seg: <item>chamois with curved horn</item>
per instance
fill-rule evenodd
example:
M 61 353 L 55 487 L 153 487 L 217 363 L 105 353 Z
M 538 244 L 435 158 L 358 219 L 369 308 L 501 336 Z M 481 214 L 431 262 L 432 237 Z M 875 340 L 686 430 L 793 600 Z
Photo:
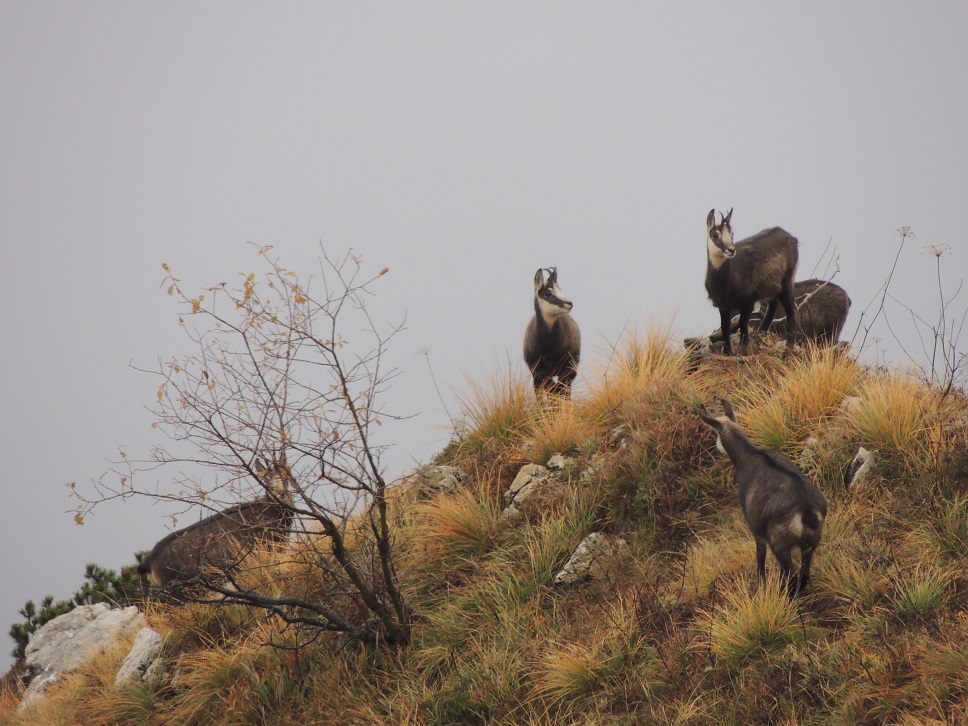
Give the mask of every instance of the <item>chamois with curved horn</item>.
M 765 560 L 767 546 L 772 551 L 780 566 L 782 577 L 792 598 L 808 585 L 813 555 L 820 542 L 824 522 L 827 515 L 827 501 L 814 483 L 809 479 L 788 459 L 781 454 L 760 449 L 751 442 L 737 422 L 732 408 L 726 399 L 719 399 L 724 415 L 715 417 L 701 404 L 697 415 L 717 434 L 717 447 L 731 458 L 744 518 L 755 540 L 758 577 L 765 580 Z M 794 573 L 791 551 L 795 548 L 800 549 L 801 563 L 798 578 Z
M 293 518 L 292 475 L 283 460 L 264 464 L 257 473 L 266 495 L 256 500 L 240 503 L 204 518 L 184 528 L 174 531 L 158 542 L 139 564 L 137 570 L 139 574 L 148 575 L 151 584 L 159 588 L 174 588 L 200 581 L 207 572 L 224 572 L 235 566 L 260 542 L 281 542 L 288 538 Z
M 710 299 L 720 312 L 725 355 L 732 353 L 729 335 L 732 311 L 737 309 L 740 314 L 740 339 L 742 345 L 747 345 L 749 336 L 749 321 L 755 304 L 761 300 L 769 300 L 767 311 L 761 323 L 761 330 L 768 329 L 776 314 L 778 303 L 782 303 L 790 323 L 787 327 L 787 340 L 790 345 L 794 343 L 799 330 L 794 302 L 794 279 L 798 262 L 798 240 L 780 227 L 767 229 L 734 244 L 731 226 L 732 208 L 717 225 L 713 209 L 707 215 L 707 268 L 705 286 Z
M 797 308 L 797 316 L 802 336 L 820 345 L 831 345 L 837 342 L 844 326 L 851 306 L 851 300 L 844 289 L 830 281 L 814 279 L 795 282 L 794 286 L 795 304 Z M 761 324 L 765 311 L 769 302 L 764 300 L 758 303 L 750 317 L 750 325 Z M 785 315 L 777 315 L 769 329 L 784 337 L 787 332 L 786 319 Z M 717 330 L 710 337 L 712 342 L 722 341 L 722 332 Z M 731 323 L 731 332 L 738 330 L 738 316 L 733 316 Z
M 564 296 L 557 284 L 557 268 L 547 268 L 548 278 L 544 277 L 545 268 L 539 268 L 534 277 L 534 315 L 527 327 L 524 340 L 524 359 L 532 375 L 536 394 L 542 391 L 569 397 L 572 383 L 577 375 L 581 344 L 579 328 L 570 315 L 574 304 Z

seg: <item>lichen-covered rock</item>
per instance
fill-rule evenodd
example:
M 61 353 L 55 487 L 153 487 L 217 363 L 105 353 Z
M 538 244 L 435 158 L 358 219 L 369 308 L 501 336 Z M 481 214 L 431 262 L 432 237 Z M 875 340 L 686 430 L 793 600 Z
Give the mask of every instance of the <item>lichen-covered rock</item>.
M 136 682 L 152 683 L 160 677 L 162 669 L 159 657 L 164 640 L 162 635 L 149 627 L 144 627 L 138 633 L 130 651 L 123 662 L 115 680 L 115 689 L 119 691 Z
M 613 559 L 626 544 L 621 539 L 611 540 L 604 534 L 595 532 L 588 535 L 576 549 L 560 572 L 554 578 L 554 585 L 573 585 L 598 576 L 605 572 L 607 563 Z
M 510 487 L 504 494 L 505 505 L 504 516 L 510 519 L 515 519 L 521 516 L 520 507 L 533 493 L 540 484 L 548 482 L 549 478 L 549 471 L 546 467 L 536 464 L 529 464 L 522 467 L 516 476 Z
M 551 471 L 564 471 L 569 467 L 573 465 L 573 461 L 569 458 L 564 457 L 561 453 L 556 453 L 547 462 L 546 467 Z
M 33 633 L 27 646 L 25 662 L 28 668 L 35 673 L 21 703 L 21 710 L 41 698 L 46 687 L 62 675 L 84 665 L 130 630 L 143 627 L 144 615 L 133 606 L 122 609 L 113 608 L 103 603 L 83 605 L 50 621 Z
M 452 492 L 457 490 L 463 480 L 463 471 L 457 466 L 429 465 L 422 468 L 413 475 L 422 493 Z

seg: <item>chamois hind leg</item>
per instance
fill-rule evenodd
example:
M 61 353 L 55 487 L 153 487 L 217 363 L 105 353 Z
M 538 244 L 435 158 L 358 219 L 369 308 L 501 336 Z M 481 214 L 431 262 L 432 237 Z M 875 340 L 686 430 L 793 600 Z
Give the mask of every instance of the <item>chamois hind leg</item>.
M 752 314 L 753 306 L 751 305 L 740 310 L 740 317 L 739 321 L 740 333 L 740 341 L 741 345 L 746 346 L 749 341 L 749 322 Z
M 810 580 L 810 573 L 813 555 L 815 551 L 813 547 L 806 547 L 801 550 L 801 562 L 798 587 L 797 592 L 802 592 L 807 586 Z
M 795 575 L 791 553 L 791 548 L 788 547 L 784 549 L 779 548 L 772 550 L 780 566 L 781 574 L 781 580 L 786 586 L 789 597 L 793 597 L 797 594 L 798 586 L 798 582 Z
M 769 329 L 773 322 L 777 311 L 778 304 L 778 300 L 775 298 L 769 302 L 769 303 L 765 314 L 761 321 L 759 329 L 761 331 L 765 331 Z
M 756 556 L 758 579 L 762 582 L 766 579 L 765 565 L 767 546 L 766 540 L 758 537 L 756 539 Z
M 780 294 L 779 299 L 782 303 L 786 313 L 786 320 L 787 342 L 788 346 L 794 344 L 800 334 L 800 328 L 794 294 L 793 284 L 792 279 L 789 284 L 785 284 Z M 775 299 L 770 306 L 775 306 L 777 301 Z

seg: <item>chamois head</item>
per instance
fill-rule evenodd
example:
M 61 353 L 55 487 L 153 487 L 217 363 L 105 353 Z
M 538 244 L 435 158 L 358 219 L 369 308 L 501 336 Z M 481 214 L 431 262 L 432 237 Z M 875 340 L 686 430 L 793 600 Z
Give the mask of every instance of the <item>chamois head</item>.
M 572 310 L 573 304 L 562 292 L 557 283 L 557 268 L 538 268 L 534 278 L 534 288 L 536 304 L 542 316 L 548 321 Z M 547 280 L 543 277 L 546 270 L 549 274 Z
M 715 223 L 715 209 L 711 210 L 707 216 L 707 244 L 710 260 L 718 267 L 722 262 L 735 256 L 736 252 L 733 242 L 733 235 L 730 222 L 732 211 L 732 207 L 719 224 Z
M 720 404 L 724 415 L 718 417 L 710 413 L 703 403 L 699 405 L 698 414 L 703 422 L 712 429 L 717 436 L 717 449 L 724 454 L 728 454 L 723 444 L 723 439 L 729 436 L 729 433 L 735 430 L 742 431 L 736 421 L 735 415 L 730 403 L 726 400 L 718 397 L 714 397 L 714 402 Z

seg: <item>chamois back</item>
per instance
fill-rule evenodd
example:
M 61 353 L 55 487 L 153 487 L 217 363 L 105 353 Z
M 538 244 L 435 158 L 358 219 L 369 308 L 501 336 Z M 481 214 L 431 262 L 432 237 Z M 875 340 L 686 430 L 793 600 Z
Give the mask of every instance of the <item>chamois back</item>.
M 824 522 L 827 515 L 827 501 L 813 482 L 808 478 L 788 459 L 781 454 L 760 449 L 753 444 L 736 422 L 734 413 L 728 401 L 720 399 L 724 415 L 715 417 L 703 405 L 697 410 L 701 420 L 717 434 L 717 447 L 729 456 L 733 465 L 742 513 L 756 543 L 757 572 L 760 579 L 765 579 L 765 560 L 767 547 L 772 551 L 780 566 L 782 577 L 792 597 L 808 585 L 813 555 L 820 542 Z M 793 573 L 792 549 L 800 549 L 801 563 L 798 577 Z
M 237 565 L 260 542 L 282 542 L 288 538 L 293 520 L 292 494 L 289 488 L 291 476 L 284 464 L 272 464 L 262 475 L 267 491 L 265 496 L 253 501 L 240 503 L 206 517 L 188 526 L 171 533 L 158 542 L 139 564 L 138 572 L 149 577 L 151 584 L 160 588 L 176 587 L 200 581 L 209 573 L 223 572 Z

